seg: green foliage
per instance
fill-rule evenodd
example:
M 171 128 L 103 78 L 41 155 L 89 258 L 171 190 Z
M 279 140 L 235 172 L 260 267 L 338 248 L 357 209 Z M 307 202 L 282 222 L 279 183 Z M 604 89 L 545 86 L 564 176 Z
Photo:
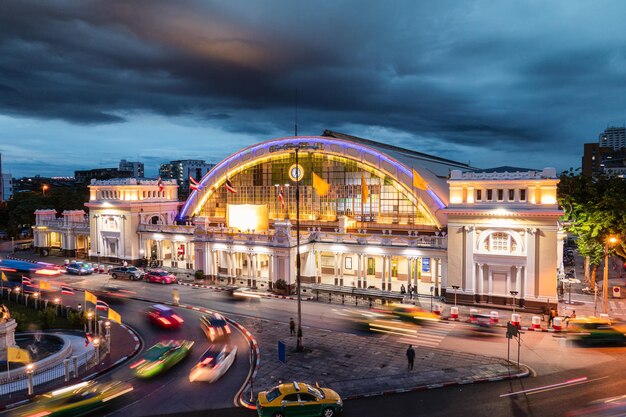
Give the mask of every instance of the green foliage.
M 618 236 L 621 243 L 611 248 L 621 257 L 626 258 L 625 248 L 626 214 L 626 181 L 617 177 L 603 175 L 588 177 L 575 173 L 571 170 L 561 174 L 558 190 L 558 200 L 565 213 L 563 220 L 567 222 L 567 230 L 578 237 L 577 244 L 580 253 L 584 256 L 589 256 L 592 265 L 599 265 L 604 255 L 604 250 L 608 236 Z
M 69 319 L 71 326 L 75 328 L 79 328 L 85 325 L 87 321 L 87 319 L 86 315 L 84 311 L 79 312 L 75 311 L 70 311 L 69 315 Z
M 41 193 L 35 192 L 25 192 L 15 193 L 12 199 L 8 202 L 0 206 L 0 230 L 6 230 L 10 236 L 16 237 L 21 227 L 29 227 L 35 223 L 35 218 L 34 211 L 38 209 L 56 209 L 59 214 L 66 210 L 82 209 L 88 211 L 83 204 L 88 201 L 89 195 L 87 187 L 82 186 L 73 188 L 53 188 L 47 192 L 45 198 Z
M 196 280 L 202 280 L 204 277 L 204 271 L 202 270 L 196 270 L 194 274 L 194 276 Z
M 27 319 L 26 320 L 26 315 L 20 312 L 11 312 L 11 318 L 15 319 L 17 324 L 17 331 L 26 331 L 29 323 Z
M 54 323 L 56 322 L 56 318 L 55 309 L 51 308 L 48 308 L 38 312 L 40 313 L 38 314 L 39 318 L 39 321 L 43 330 L 53 328 Z
M 287 289 L 287 285 L 285 280 L 282 279 L 278 279 L 275 283 L 274 287 L 279 290 L 283 290 Z

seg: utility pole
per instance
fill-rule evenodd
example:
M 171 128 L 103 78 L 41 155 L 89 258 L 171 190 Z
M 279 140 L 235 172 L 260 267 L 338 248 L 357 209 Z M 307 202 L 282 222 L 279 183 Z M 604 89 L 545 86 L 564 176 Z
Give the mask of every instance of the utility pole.
M 300 248 L 300 234 L 299 211 L 300 198 L 299 189 L 300 175 L 301 177 L 299 162 L 299 150 L 297 146 L 295 150 L 296 168 L 298 171 L 296 178 L 296 242 L 297 246 L 296 251 L 296 273 L 297 295 L 297 317 L 298 321 L 297 326 L 297 343 L 296 350 L 300 352 L 304 351 L 302 326 L 301 307 L 301 271 Z

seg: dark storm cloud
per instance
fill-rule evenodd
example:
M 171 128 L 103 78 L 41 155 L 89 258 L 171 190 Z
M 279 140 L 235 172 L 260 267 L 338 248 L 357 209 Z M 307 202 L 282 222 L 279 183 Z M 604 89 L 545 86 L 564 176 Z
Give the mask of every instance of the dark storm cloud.
M 421 2 L 399 1 L 391 3 L 350 1 L 309 4 L 295 2 L 121 1 L 3 1 L 0 10 L 0 114 L 63 121 L 81 125 L 123 123 L 134 115 L 147 113 L 188 118 L 222 130 L 259 136 L 292 134 L 296 88 L 302 129 L 310 135 L 347 125 L 366 133 L 371 126 L 384 129 L 397 144 L 413 145 L 427 139 L 447 150 L 446 144 L 480 150 L 551 152 L 567 140 L 581 147 L 569 156 L 580 154 L 582 142 L 593 140 L 602 126 L 623 119 L 626 59 L 625 36 L 617 18 L 624 7 L 619 1 L 600 11 L 592 2 L 557 4 L 466 1 Z

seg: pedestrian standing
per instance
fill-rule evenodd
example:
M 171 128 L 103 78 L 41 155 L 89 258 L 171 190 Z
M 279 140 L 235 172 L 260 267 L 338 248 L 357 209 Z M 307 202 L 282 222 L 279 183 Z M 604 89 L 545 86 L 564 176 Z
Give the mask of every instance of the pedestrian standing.
M 411 284 L 409 283 L 407 287 L 408 295 L 409 293 L 409 298 L 412 299 L 413 292 L 413 288 Z
M 553 321 L 553 320 L 556 316 L 556 311 L 554 308 L 550 308 L 549 314 L 548 327 L 548 328 L 552 327 Z
M 405 294 L 406 293 L 406 289 L 404 285 L 405 284 L 402 284 L 400 290 L 401 294 Z
M 295 322 L 293 318 L 290 318 L 289 327 L 290 325 L 290 335 L 292 336 L 296 334 L 295 327 Z
M 408 362 L 408 369 L 409 371 L 413 370 L 414 364 L 415 355 L 415 351 L 412 346 L 413 345 L 409 345 L 408 350 L 407 348 L 406 354 Z

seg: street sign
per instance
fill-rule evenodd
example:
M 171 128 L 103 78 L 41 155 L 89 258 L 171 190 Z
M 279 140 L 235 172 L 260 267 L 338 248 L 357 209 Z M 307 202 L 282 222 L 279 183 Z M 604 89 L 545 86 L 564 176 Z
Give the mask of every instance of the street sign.
M 286 346 L 284 342 L 280 341 L 278 341 L 278 360 L 284 364 L 285 362 L 286 364 Z
M 509 339 L 513 337 L 518 335 L 519 331 L 518 327 L 509 322 L 507 324 L 507 333 L 506 335 Z

